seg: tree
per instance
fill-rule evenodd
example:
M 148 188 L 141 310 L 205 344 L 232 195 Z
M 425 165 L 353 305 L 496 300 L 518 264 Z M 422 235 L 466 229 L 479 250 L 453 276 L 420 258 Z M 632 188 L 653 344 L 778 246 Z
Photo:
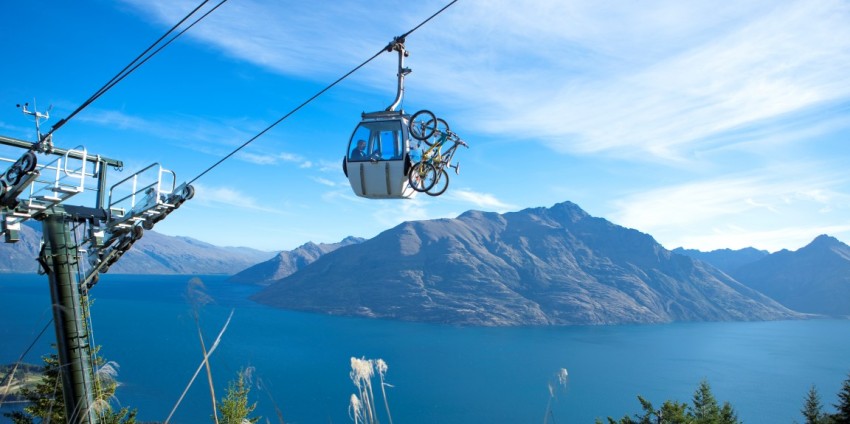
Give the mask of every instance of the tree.
M 850 424 L 850 374 L 844 382 L 842 388 L 838 394 L 839 403 L 834 405 L 837 410 L 837 413 L 832 415 L 833 422 L 837 424 Z
M 635 414 L 633 419 L 627 415 L 618 421 L 610 417 L 606 418 L 609 424 L 655 424 L 659 423 L 668 424 L 740 424 L 737 414 L 729 403 L 725 402 L 721 407 L 712 393 L 708 382 L 703 380 L 698 387 L 693 396 L 691 405 L 670 400 L 665 401 L 660 409 L 655 410 L 651 403 L 639 395 L 638 398 L 643 408 L 643 414 Z M 597 424 L 602 424 L 602 420 L 596 419 Z
M 23 410 L 3 414 L 15 424 L 62 423 L 66 422 L 63 389 L 60 379 L 58 354 L 53 353 L 42 358 L 44 364 L 42 378 L 34 388 L 23 388 L 20 396 L 29 402 Z M 99 369 L 94 379 L 96 393 L 94 406 L 98 416 L 99 423 L 108 424 L 135 424 L 136 411 L 125 407 L 113 412 L 108 402 L 114 395 L 117 384 L 114 380 L 114 367 L 110 364 L 104 364 L 104 360 L 96 354 L 98 349 L 95 349 L 95 364 Z
M 221 416 L 220 424 L 242 424 L 246 422 L 253 424 L 260 420 L 260 417 L 251 418 L 247 417 L 253 412 L 256 407 L 256 402 L 248 406 L 248 395 L 251 389 L 245 385 L 245 377 L 246 371 L 243 369 L 238 372 L 237 379 L 229 382 L 226 394 L 219 405 L 219 409 Z
M 709 385 L 706 380 L 702 380 L 694 394 L 692 400 L 692 406 L 690 410 L 692 416 L 695 424 L 711 424 L 715 418 L 720 417 L 720 408 L 715 398 L 712 393 Z
M 739 422 L 737 415 L 729 403 L 725 402 L 721 408 L 711 391 L 709 383 L 705 380 L 702 380 L 693 396 L 692 405 L 689 409 L 688 414 L 694 424 L 738 424 Z
M 58 355 L 54 353 L 42 358 L 44 364 L 42 378 L 34 388 L 24 387 L 21 391 L 20 396 L 29 402 L 23 411 L 17 411 L 10 413 L 3 413 L 6 417 L 10 418 L 14 424 L 34 424 L 36 419 L 40 419 L 40 422 L 55 422 L 60 423 L 65 422 L 65 416 L 64 399 L 62 395 L 62 389 L 59 377 L 59 366 Z
M 828 416 L 822 410 L 822 405 L 820 397 L 816 387 L 812 385 L 806 396 L 803 408 L 801 412 L 805 420 L 804 424 L 825 424 Z

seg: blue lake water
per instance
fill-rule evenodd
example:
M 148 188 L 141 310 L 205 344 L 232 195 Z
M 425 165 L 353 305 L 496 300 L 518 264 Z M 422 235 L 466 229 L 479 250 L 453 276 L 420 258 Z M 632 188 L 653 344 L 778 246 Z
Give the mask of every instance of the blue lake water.
M 638 393 L 658 405 L 667 398 L 688 402 L 701 379 L 707 379 L 719 401 L 730 401 L 745 423 L 790 423 L 803 420 L 799 412 L 809 386 L 816 385 L 829 411 L 850 369 L 850 320 L 823 320 L 735 323 L 684 323 L 654 325 L 509 328 L 468 328 L 307 314 L 268 308 L 245 300 L 257 288 L 224 283 L 224 276 L 201 277 L 213 302 L 199 308 L 206 345 L 210 346 L 232 310 L 233 318 L 211 360 L 218 399 L 240 367 L 254 367 L 251 400 L 259 402 L 255 413 L 278 424 L 277 408 L 286 423 L 348 423 L 348 401 L 355 389 L 349 378 L 350 357 L 382 358 L 389 364 L 387 397 L 395 423 L 542 423 L 549 398 L 548 384 L 561 367 L 570 371 L 567 387 L 558 391 L 549 422 L 592 423 L 594 419 L 639 412 Z M 118 401 L 138 409 L 141 421 L 162 421 L 168 416 L 201 361 L 201 348 L 186 286 L 191 277 L 106 275 L 92 291 L 92 309 L 95 344 L 102 345 L 101 355 L 120 364 Z M 14 363 L 51 317 L 47 278 L 42 276 L 0 274 L 0 363 Z M 208 384 L 203 372 L 170 422 L 177 423 L 208 423 L 212 412 Z M 24 361 L 37 364 L 56 338 L 51 326 Z

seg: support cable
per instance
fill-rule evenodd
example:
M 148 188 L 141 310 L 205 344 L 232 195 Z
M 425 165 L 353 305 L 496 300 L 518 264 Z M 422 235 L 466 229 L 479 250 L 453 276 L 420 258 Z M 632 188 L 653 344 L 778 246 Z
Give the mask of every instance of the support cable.
M 228 0 L 223 0 L 183 30 L 177 34 L 151 53 L 145 57 L 145 55 L 164 40 L 168 35 L 172 33 L 210 0 L 203 0 L 200 4 L 158 39 L 113 77 L 67 117 L 57 122 L 43 138 L 48 137 L 85 108 L 139 67 L 184 33 L 206 17 Z
M 25 350 L 21 355 L 10 372 L 8 374 L 6 378 L 8 382 L 3 392 L 3 394 L 0 398 L 0 406 L 2 406 L 8 394 L 14 374 L 23 361 L 26 356 L 45 332 L 49 328 L 53 322 L 53 318 L 51 318 L 31 343 Z
M 330 84 L 290 111 L 235 149 L 193 178 L 187 184 L 191 184 L 228 159 L 273 128 L 302 108 L 317 98 L 376 58 L 382 53 L 386 51 L 390 51 L 393 44 L 398 41 L 402 41 L 408 36 L 435 17 L 457 2 L 459 0 L 452 0 L 451 2 L 410 30 L 405 33 L 401 36 L 395 38 L 392 43 L 384 47 L 372 56 Z

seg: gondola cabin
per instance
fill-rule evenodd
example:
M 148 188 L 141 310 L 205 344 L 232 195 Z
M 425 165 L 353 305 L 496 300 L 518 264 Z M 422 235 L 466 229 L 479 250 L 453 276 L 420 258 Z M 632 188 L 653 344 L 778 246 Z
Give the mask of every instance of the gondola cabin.
M 408 131 L 408 123 L 410 116 L 401 111 L 380 111 L 382 112 L 363 113 L 361 121 L 352 134 L 343 163 L 343 169 L 355 194 L 361 197 L 376 199 L 397 199 L 413 197 L 416 193 L 409 185 L 407 176 L 410 166 L 408 155 L 411 146 Z

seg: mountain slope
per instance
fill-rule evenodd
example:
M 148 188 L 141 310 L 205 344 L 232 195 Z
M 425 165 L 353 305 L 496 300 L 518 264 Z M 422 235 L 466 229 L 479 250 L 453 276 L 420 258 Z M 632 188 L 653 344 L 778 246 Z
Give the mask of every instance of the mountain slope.
M 245 248 L 219 247 L 186 237 L 175 237 L 163 235 L 154 231 L 147 231 L 141 239 L 109 270 L 110 274 L 122 273 L 127 274 L 232 274 L 272 257 L 274 253 Z M 38 266 L 35 260 L 38 254 L 42 236 L 40 223 L 27 221 L 22 227 L 20 241 L 16 243 L 0 243 L 0 272 L 12 272 L 29 273 L 36 272 Z
M 567 202 L 548 208 L 536 208 L 503 215 L 472 210 L 457 218 L 404 223 L 360 244 L 325 255 L 312 264 L 256 294 L 253 300 L 278 307 L 328 313 L 467 325 L 539 325 L 637 323 L 713 320 L 756 320 L 794 317 L 795 313 L 707 265 L 684 256 L 671 254 L 649 236 L 590 216 L 574 204 Z
M 850 247 L 834 238 L 826 235 L 820 235 L 808 245 L 796 251 L 783 250 L 772 254 L 758 261 L 742 267 L 731 274 L 735 279 L 773 298 L 789 308 L 803 312 L 833 315 L 850 315 Z
M 274 252 L 267 252 L 241 247 L 236 248 L 215 246 L 192 238 L 167 236 L 153 231 L 147 231 L 143 237 L 110 269 L 108 273 L 141 274 L 232 274 L 265 260 L 274 255 Z
M 283 251 L 267 261 L 257 264 L 230 277 L 228 281 L 242 283 L 263 284 L 267 285 L 274 281 L 288 276 L 302 268 L 312 263 L 320 257 L 341 247 L 361 243 L 364 239 L 356 237 L 348 237 L 337 243 L 327 244 L 323 243 L 317 244 L 309 242 L 291 251 Z
M 20 240 L 15 243 L 5 243 L 1 235 L 0 238 L 0 273 L 35 273 L 38 268 L 38 264 L 36 260 L 40 247 L 40 243 L 42 238 L 41 228 L 41 224 L 37 222 L 32 223 L 28 221 L 21 225 L 20 236 Z
M 705 262 L 729 274 L 741 267 L 759 260 L 767 256 L 769 252 L 750 247 L 738 250 L 724 249 L 720 249 L 707 252 L 691 249 L 685 249 L 680 247 L 672 250 L 673 253 L 685 255 Z

